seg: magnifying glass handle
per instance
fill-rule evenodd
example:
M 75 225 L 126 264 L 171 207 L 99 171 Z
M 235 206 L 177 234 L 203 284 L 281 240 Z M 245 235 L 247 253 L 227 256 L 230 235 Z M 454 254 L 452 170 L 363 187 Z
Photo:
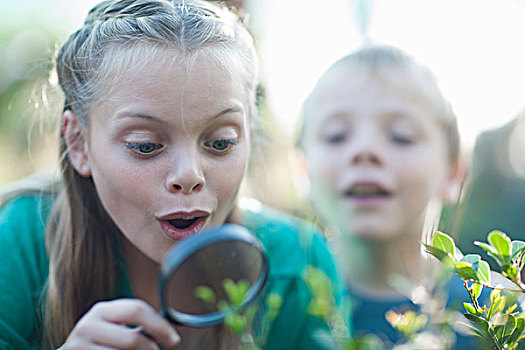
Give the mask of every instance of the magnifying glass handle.
M 149 339 L 153 341 L 154 341 L 156 340 L 143 329 L 141 329 L 140 332 L 140 334 Z

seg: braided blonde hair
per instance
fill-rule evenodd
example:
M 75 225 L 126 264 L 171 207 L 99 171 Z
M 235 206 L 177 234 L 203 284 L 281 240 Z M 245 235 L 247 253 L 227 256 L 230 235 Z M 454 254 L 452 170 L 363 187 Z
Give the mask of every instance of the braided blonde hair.
M 199 54 L 209 54 L 232 65 L 231 73 L 241 79 L 245 88 L 251 115 L 256 115 L 257 62 L 253 42 L 247 30 L 237 16 L 225 8 L 205 1 L 129 0 L 107 0 L 96 5 L 89 13 L 83 26 L 69 37 L 59 50 L 56 60 L 56 68 L 60 86 L 66 96 L 64 110 L 72 110 L 84 127 L 88 127 L 90 107 L 104 95 L 118 76 L 120 67 L 115 61 L 124 60 L 142 62 L 168 49 L 176 52 L 184 59 L 180 62 L 188 64 Z M 43 332 L 45 347 L 55 348 L 63 343 L 80 317 L 97 301 L 113 298 L 117 280 L 117 265 L 116 246 L 120 238 L 120 232 L 103 207 L 98 196 L 92 179 L 81 177 L 73 168 L 67 155 L 66 144 L 62 133 L 60 145 L 63 186 L 57 195 L 47 232 L 46 239 L 50 260 L 49 280 L 45 296 Z

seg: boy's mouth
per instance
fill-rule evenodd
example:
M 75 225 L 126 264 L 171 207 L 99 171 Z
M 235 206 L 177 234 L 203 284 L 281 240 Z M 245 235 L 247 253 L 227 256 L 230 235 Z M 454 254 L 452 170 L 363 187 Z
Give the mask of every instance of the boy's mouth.
M 377 184 L 373 183 L 368 183 L 366 184 L 362 183 L 360 184 L 356 184 L 352 186 L 346 191 L 344 192 L 344 196 L 347 197 L 359 199 L 360 198 L 371 198 L 388 197 L 392 195 L 392 193 L 383 187 Z

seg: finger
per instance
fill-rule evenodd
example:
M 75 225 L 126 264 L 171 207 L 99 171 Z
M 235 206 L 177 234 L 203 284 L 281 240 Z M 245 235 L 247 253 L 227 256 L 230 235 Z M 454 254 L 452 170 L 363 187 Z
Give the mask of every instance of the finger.
M 104 302 L 96 304 L 93 311 L 99 317 L 107 322 L 130 325 L 138 325 L 150 336 L 158 343 L 167 347 L 172 347 L 176 345 L 180 342 L 180 337 L 172 325 L 158 314 L 150 305 L 143 301 L 138 299 L 119 299 L 108 302 Z
M 126 326 L 113 324 L 114 323 L 98 323 L 93 327 L 93 331 L 99 334 L 95 342 L 99 345 L 104 346 L 109 346 L 116 349 L 125 349 L 127 350 L 138 349 L 159 350 L 159 347 L 153 339 L 148 338 L 141 333 L 139 328 L 130 328 Z
M 142 335 L 139 328 L 131 328 L 122 324 L 118 324 L 106 321 L 97 316 L 92 315 L 81 320 L 70 336 L 62 350 L 82 349 L 82 350 L 100 347 L 106 349 L 152 349 L 159 350 L 158 346 L 153 340 Z
M 78 349 L 89 350 L 115 350 L 115 348 L 96 344 L 90 344 L 89 346 L 80 348 Z
M 72 341 L 74 342 L 67 342 L 61 347 L 56 350 L 115 350 L 115 348 L 113 347 L 108 347 L 103 345 L 95 344 L 91 343 L 87 344 L 84 342 L 78 342 Z

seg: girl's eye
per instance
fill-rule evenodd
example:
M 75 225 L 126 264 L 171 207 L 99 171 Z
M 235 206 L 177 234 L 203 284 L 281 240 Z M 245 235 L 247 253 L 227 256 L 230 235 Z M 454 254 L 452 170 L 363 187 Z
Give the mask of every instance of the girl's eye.
M 216 151 L 221 152 L 225 152 L 230 149 L 234 146 L 238 144 L 238 141 L 230 139 L 218 139 L 220 140 L 215 140 L 208 142 L 205 143 L 205 146 L 209 147 Z
M 149 142 L 139 143 L 131 142 L 127 142 L 126 146 L 139 154 L 148 155 L 159 149 L 163 147 L 163 145 L 158 143 Z

